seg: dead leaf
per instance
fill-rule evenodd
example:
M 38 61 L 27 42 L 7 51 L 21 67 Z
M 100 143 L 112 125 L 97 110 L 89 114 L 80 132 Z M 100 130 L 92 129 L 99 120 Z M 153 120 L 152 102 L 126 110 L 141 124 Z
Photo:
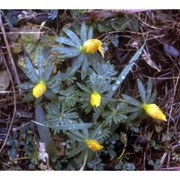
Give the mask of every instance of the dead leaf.
M 7 71 L 0 71 L 0 91 L 4 91 L 8 88 L 10 80 L 9 81 L 9 76 Z
M 150 55 L 151 54 L 149 54 L 144 50 L 143 49 L 142 58 L 148 65 L 154 69 L 156 69 L 159 73 L 160 71 L 160 70 L 151 58 Z
M 40 28 L 37 27 L 37 26 L 29 24 L 28 24 L 26 25 L 25 25 L 20 28 L 20 32 L 24 32 L 24 34 L 21 34 L 20 39 L 21 42 L 23 43 L 27 42 L 25 43 L 34 43 L 38 41 L 40 37 Z

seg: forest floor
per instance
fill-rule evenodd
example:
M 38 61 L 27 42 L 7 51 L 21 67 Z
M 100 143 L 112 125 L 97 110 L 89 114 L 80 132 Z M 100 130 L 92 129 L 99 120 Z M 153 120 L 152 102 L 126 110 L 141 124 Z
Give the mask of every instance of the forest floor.
M 54 39 L 53 34 L 60 35 L 63 26 L 77 31 L 83 21 L 88 25 L 92 25 L 94 29 L 94 36 L 102 41 L 105 48 L 105 58 L 111 62 L 115 67 L 116 70 L 119 74 L 127 64 L 135 52 L 145 43 L 143 52 L 122 84 L 113 97 L 117 99 L 121 97 L 121 93 L 130 95 L 134 98 L 138 96 L 136 80 L 138 77 L 146 87 L 148 78 L 152 80 L 153 86 L 157 91 L 157 97 L 155 102 L 162 110 L 167 118 L 167 122 L 150 120 L 142 123 L 137 131 L 130 129 L 127 132 L 128 142 L 125 148 L 119 139 L 119 135 L 118 131 L 124 130 L 124 126 L 120 125 L 113 138 L 118 134 L 117 143 L 106 148 L 110 155 L 99 155 L 99 159 L 92 168 L 89 164 L 86 170 L 180 170 L 180 50 L 180 10 L 151 10 L 139 12 L 136 10 L 125 11 L 119 10 L 56 10 L 52 11 L 44 10 L 5 10 L 0 13 L 1 17 L 0 22 L 0 124 L 0 170 L 38 170 L 44 168 L 40 167 L 37 158 L 38 148 L 37 141 L 38 133 L 35 125 L 30 121 L 35 119 L 35 114 L 34 99 L 27 103 L 23 99 L 27 91 L 17 88 L 17 85 L 28 80 L 19 65 L 25 55 L 19 44 L 27 43 L 29 37 L 24 36 L 31 34 L 31 39 L 36 46 L 30 47 L 25 46 L 27 53 L 35 51 L 40 45 L 41 37 L 43 33 L 49 36 L 53 36 L 52 41 L 47 45 L 52 46 Z M 58 158 L 54 159 L 54 164 L 49 167 L 54 170 L 76 170 L 76 166 L 64 159 L 66 149 L 60 148 L 61 152 Z M 71 63 L 64 63 L 64 58 L 56 63 L 55 72 L 61 69 L 62 71 Z M 66 137 L 56 134 L 52 134 L 53 140 L 60 146 Z M 122 157 L 118 158 L 120 155 L 123 150 Z

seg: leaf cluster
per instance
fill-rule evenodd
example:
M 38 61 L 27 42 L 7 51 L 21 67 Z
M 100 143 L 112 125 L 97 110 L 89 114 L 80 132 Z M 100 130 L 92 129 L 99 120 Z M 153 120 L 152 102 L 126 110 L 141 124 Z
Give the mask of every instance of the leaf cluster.
M 66 37 L 61 36 L 56 39 L 56 42 L 51 49 L 51 52 L 57 52 L 59 57 L 63 59 L 68 59 L 73 61 L 72 65 L 62 72 L 59 69 L 55 75 L 53 75 L 54 64 L 50 60 L 46 61 L 46 58 L 42 54 L 38 54 L 38 59 L 37 66 L 33 66 L 29 57 L 25 57 L 25 66 L 21 67 L 30 80 L 30 82 L 26 82 L 18 86 L 26 90 L 31 90 L 37 82 L 44 81 L 47 85 L 47 90 L 44 95 L 50 100 L 44 105 L 45 115 L 45 123 L 40 125 L 48 127 L 56 133 L 62 133 L 65 138 L 65 146 L 67 147 L 66 158 L 73 160 L 76 166 L 78 167 L 82 165 L 83 161 L 91 162 L 93 159 L 94 152 L 88 148 L 85 143 L 85 139 L 94 139 L 103 144 L 104 144 L 111 134 L 113 134 L 118 127 L 123 124 L 128 129 L 132 121 L 135 121 L 139 117 L 142 119 L 146 117 L 141 106 L 145 103 L 150 103 L 154 102 L 157 92 L 152 90 L 152 82 L 150 79 L 147 84 L 147 90 L 144 86 L 140 79 L 137 80 L 138 89 L 141 99 L 139 100 L 124 94 L 120 100 L 113 97 L 114 92 L 117 90 L 130 71 L 135 61 L 137 61 L 143 49 L 144 45 L 138 50 L 127 65 L 119 75 L 117 73 L 113 64 L 109 61 L 101 58 L 96 54 L 86 54 L 81 51 L 81 48 L 84 42 L 93 38 L 93 31 L 92 27 L 89 28 L 83 23 L 80 29 L 80 34 L 79 36 L 69 29 L 65 28 L 62 31 Z M 101 102 L 99 107 L 92 106 L 91 101 L 91 94 L 97 92 L 101 97 Z M 134 169 L 133 164 L 123 164 L 128 169 Z M 114 153 L 107 146 L 103 152 Z M 100 153 L 96 153 L 96 158 L 97 160 Z M 115 168 L 120 169 L 120 164 Z M 126 142 L 122 140 L 126 145 L 127 141 L 126 138 Z

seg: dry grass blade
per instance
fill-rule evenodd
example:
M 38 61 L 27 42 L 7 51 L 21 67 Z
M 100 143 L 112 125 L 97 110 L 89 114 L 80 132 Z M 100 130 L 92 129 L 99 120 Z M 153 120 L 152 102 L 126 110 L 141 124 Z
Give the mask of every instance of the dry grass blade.
M 149 53 L 147 53 L 145 49 L 143 51 L 142 58 L 148 65 L 154 69 L 156 69 L 159 73 L 160 71 L 160 70 L 157 66 L 153 61 L 151 58 Z

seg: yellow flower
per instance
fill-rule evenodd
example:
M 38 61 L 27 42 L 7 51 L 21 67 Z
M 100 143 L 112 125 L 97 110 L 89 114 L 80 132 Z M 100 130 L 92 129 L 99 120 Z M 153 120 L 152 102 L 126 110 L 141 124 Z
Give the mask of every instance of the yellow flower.
M 102 42 L 100 40 L 96 39 L 90 39 L 85 42 L 84 43 L 82 47 L 82 51 L 86 53 L 94 54 L 95 52 L 99 50 L 103 57 L 104 57 L 104 48 L 102 46 Z
M 91 97 L 90 102 L 92 106 L 94 106 L 99 107 L 101 102 L 101 98 L 100 94 L 97 93 L 97 92 L 93 92 L 95 93 L 91 94 Z
M 103 147 L 103 146 L 99 144 L 99 142 L 93 139 L 86 139 L 85 142 L 89 149 L 93 150 L 94 151 L 98 151 L 102 149 Z
M 32 92 L 35 98 L 39 98 L 40 97 L 44 94 L 46 90 L 46 86 L 44 82 L 40 82 L 35 86 L 34 87 Z
M 166 121 L 166 117 L 161 110 L 156 104 L 144 104 L 143 107 L 147 114 L 151 117 L 157 120 L 159 120 Z

